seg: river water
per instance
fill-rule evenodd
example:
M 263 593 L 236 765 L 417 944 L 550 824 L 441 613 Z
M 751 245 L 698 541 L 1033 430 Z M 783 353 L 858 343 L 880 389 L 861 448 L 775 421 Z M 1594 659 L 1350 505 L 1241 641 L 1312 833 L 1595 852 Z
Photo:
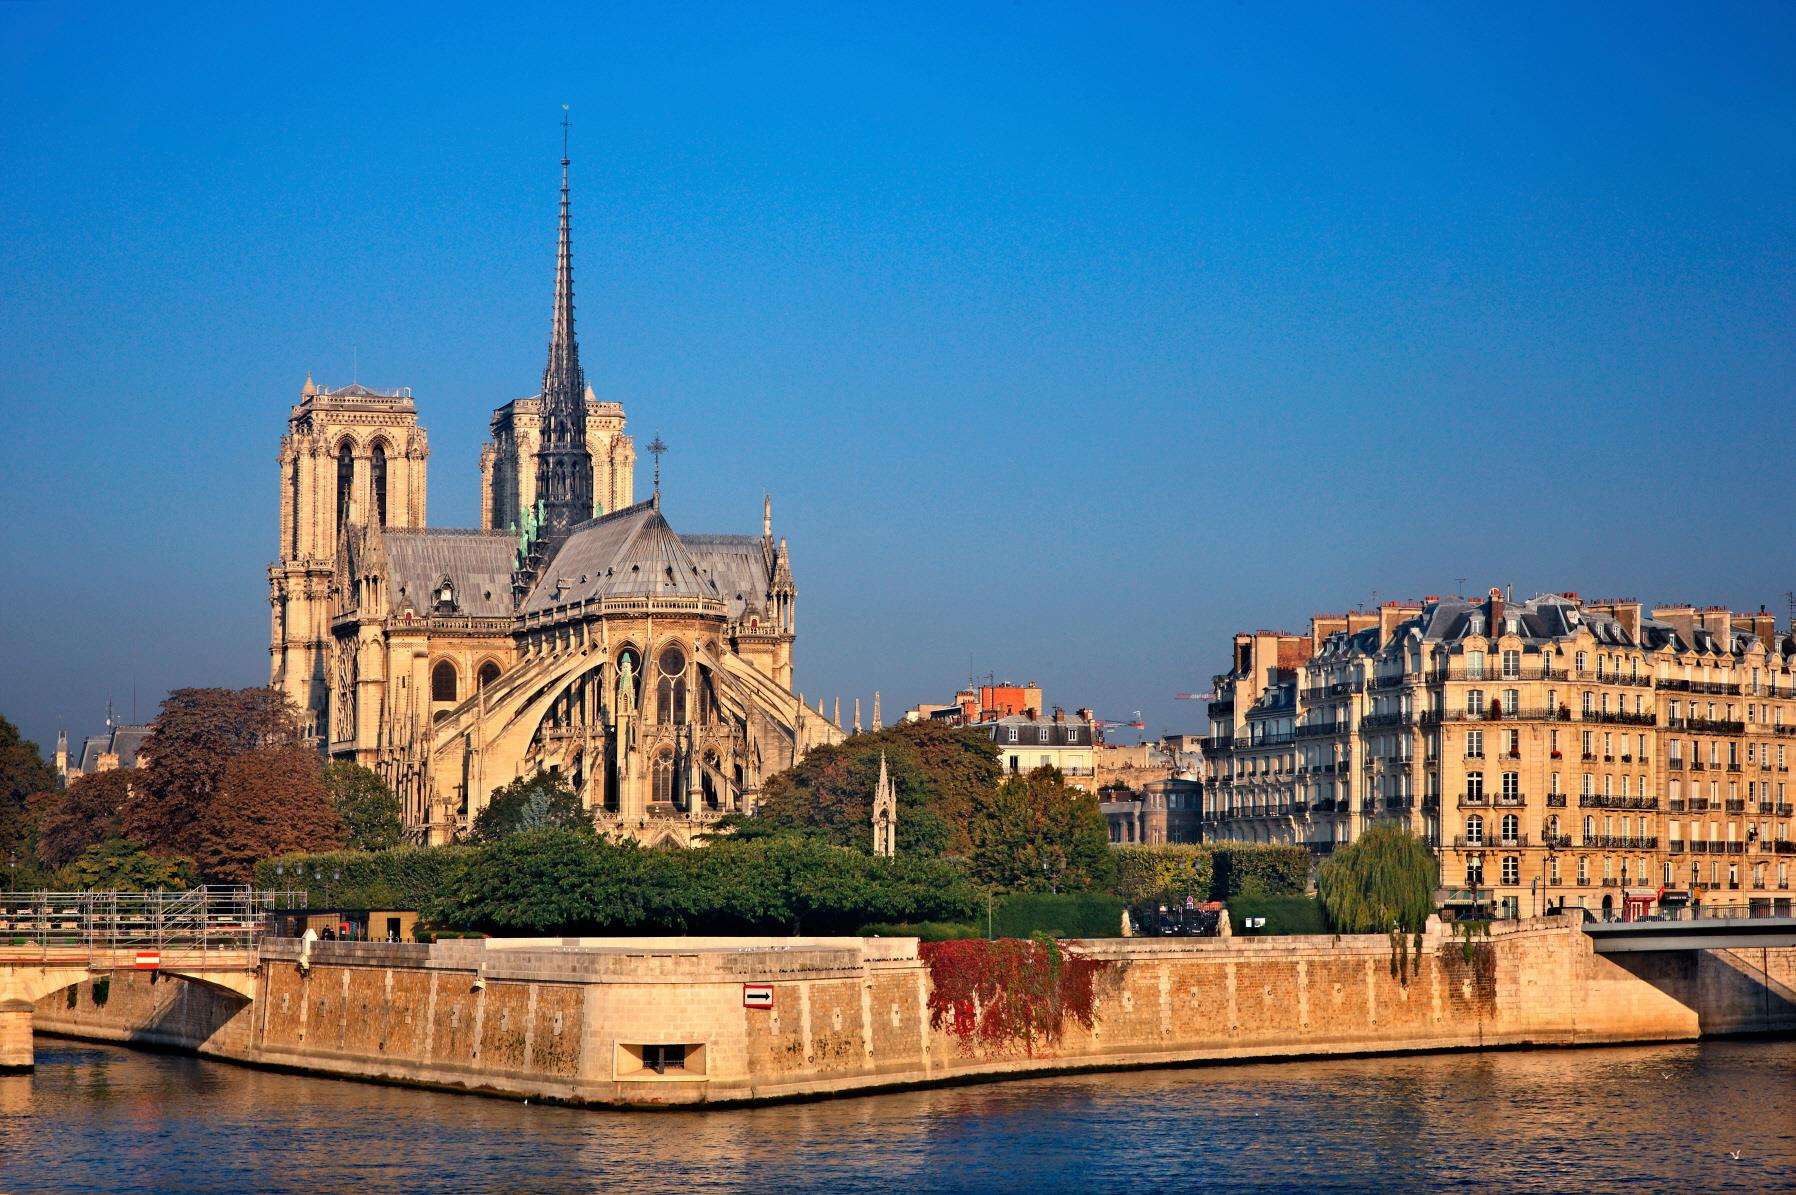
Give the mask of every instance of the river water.
M 1300 1191 L 1463 1188 L 1484 1191 L 1637 1189 L 1760 1192 L 1796 1189 L 1796 1041 L 1719 1041 L 1661 1046 L 1468 1054 L 1210 1067 L 1046 1079 L 727 1111 L 632 1114 L 571 1109 L 258 1071 L 214 1062 L 39 1037 L 35 1075 L 0 1077 L 0 1191 L 585 1191 L 1132 1191 L 1223 1188 Z

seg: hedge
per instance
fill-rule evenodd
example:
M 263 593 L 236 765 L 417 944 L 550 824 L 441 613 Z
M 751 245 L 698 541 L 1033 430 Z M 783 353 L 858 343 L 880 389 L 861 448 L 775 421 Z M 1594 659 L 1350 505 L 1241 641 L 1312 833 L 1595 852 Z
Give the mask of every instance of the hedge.
M 256 888 L 273 891 L 296 890 L 305 893 L 301 904 L 316 909 L 370 909 L 419 910 L 446 891 L 454 865 L 471 857 L 477 848 L 462 846 L 401 847 L 379 852 L 351 851 L 286 855 L 258 863 L 253 874 Z
M 1310 896 L 1281 895 L 1277 896 L 1245 895 L 1227 901 L 1232 933 L 1241 936 L 1254 936 L 1300 934 L 1326 934 L 1328 930 L 1324 911 L 1319 900 Z M 1249 929 L 1244 925 L 1250 917 L 1263 917 L 1267 921 L 1264 927 Z
M 1211 846 L 1214 863 L 1212 898 L 1227 901 L 1241 895 L 1302 895 L 1310 889 L 1311 855 L 1306 847 L 1294 844 L 1223 842 Z
M 876 923 L 863 926 L 859 932 L 861 936 L 876 937 L 916 937 L 923 941 L 944 941 L 980 938 L 984 936 L 983 925 L 977 927 L 971 924 L 950 922 L 919 922 L 914 924 L 896 923 Z
M 1029 938 L 1033 933 L 1042 932 L 1058 938 L 1120 937 L 1124 902 L 1114 895 L 1103 893 L 1016 893 L 997 897 L 992 910 L 992 931 L 995 938 Z
M 1213 858 L 1209 847 L 1193 844 L 1129 845 L 1115 848 L 1117 867 L 1116 892 L 1130 906 L 1182 905 L 1188 895 L 1200 900 L 1207 900 L 1213 884 Z

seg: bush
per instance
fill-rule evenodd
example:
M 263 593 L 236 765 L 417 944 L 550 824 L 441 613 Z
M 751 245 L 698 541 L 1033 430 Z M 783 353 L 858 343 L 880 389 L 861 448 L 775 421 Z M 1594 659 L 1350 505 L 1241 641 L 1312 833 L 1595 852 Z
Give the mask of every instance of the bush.
M 860 931 L 861 936 L 878 937 L 916 937 L 923 941 L 932 942 L 968 939 L 984 937 L 983 928 L 968 923 L 948 922 L 920 922 L 912 924 L 875 923 L 863 926 Z
M 1037 932 L 1058 938 L 1120 937 L 1123 901 L 1108 893 L 1016 893 L 998 897 L 993 908 L 992 925 L 994 938 L 1028 938 Z
M 1188 894 L 1201 901 L 1209 898 L 1213 881 L 1213 858 L 1208 847 L 1193 844 L 1124 845 L 1114 849 L 1117 867 L 1116 892 L 1129 906 L 1183 905 Z
M 265 890 L 302 890 L 306 907 L 322 909 L 390 909 L 419 910 L 446 890 L 451 869 L 476 848 L 463 846 L 401 847 L 385 851 L 347 851 L 286 855 L 258 863 L 253 874 L 256 887 Z
M 1213 846 L 1214 874 L 1211 899 L 1228 901 L 1239 895 L 1303 895 L 1309 888 L 1311 857 L 1307 847 L 1289 844 L 1226 842 Z
M 1310 896 L 1250 896 L 1238 897 L 1228 902 L 1227 906 L 1233 931 L 1238 936 L 1253 936 L 1327 933 L 1326 916 L 1319 900 Z M 1246 919 L 1262 917 L 1266 922 L 1264 927 L 1249 929 L 1245 927 Z

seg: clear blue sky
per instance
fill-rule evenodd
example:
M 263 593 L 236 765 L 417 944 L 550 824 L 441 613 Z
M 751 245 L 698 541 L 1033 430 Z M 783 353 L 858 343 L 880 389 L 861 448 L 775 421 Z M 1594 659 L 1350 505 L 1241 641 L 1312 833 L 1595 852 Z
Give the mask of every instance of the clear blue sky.
M 537 388 L 549 320 L 560 104 L 573 106 L 577 289 L 584 364 L 600 396 L 624 402 L 637 440 L 666 437 L 666 511 L 679 529 L 754 532 L 767 488 L 800 581 L 798 685 L 812 698 L 884 690 L 887 716 L 989 670 L 1116 719 L 1142 708 L 1152 730 L 1198 727 L 1202 710 L 1171 695 L 1206 688 L 1237 628 L 1299 625 L 1313 610 L 1490 584 L 1777 608 L 1796 581 L 1791 539 L 1796 291 L 1796 9 L 1788 5 L 1145 5 L 497 6 L 64 6 L 26 2 L 0 5 L 0 708 L 40 742 L 97 728 L 108 693 L 147 717 L 167 687 L 265 682 L 278 437 L 305 376 L 413 388 L 431 436 L 431 523 L 475 522 L 479 448 L 491 408 Z

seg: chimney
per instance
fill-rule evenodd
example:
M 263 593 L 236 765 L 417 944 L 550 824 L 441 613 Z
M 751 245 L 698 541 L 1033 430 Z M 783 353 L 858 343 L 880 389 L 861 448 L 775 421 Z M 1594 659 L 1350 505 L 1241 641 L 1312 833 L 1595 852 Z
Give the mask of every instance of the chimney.
M 1065 712 L 1060 706 L 1054 706 L 1052 713 L 1052 721 L 1056 724 L 1062 724 L 1066 721 Z
M 1330 634 L 1347 630 L 1347 620 L 1343 615 L 1327 614 L 1317 614 L 1311 618 L 1311 640 L 1318 645 L 1322 644 Z
M 1488 596 L 1488 610 L 1487 633 L 1493 639 L 1501 635 L 1504 630 L 1505 599 L 1501 588 L 1491 587 Z
M 1346 614 L 1348 634 L 1356 634 L 1361 631 L 1379 625 L 1379 616 L 1375 611 L 1353 610 Z
M 1379 611 L 1381 645 L 1389 643 L 1397 626 L 1404 621 L 1420 614 L 1422 608 L 1419 603 L 1411 602 L 1392 601 L 1381 604 Z
M 1702 613 L 1701 619 L 1702 625 L 1716 641 L 1718 648 L 1725 651 L 1729 646 L 1732 621 L 1732 612 L 1725 607 L 1707 607 Z
M 1670 625 L 1676 630 L 1686 645 L 1693 644 L 1696 615 L 1694 608 L 1688 604 L 1684 605 L 1656 607 L 1653 612 L 1654 618 Z

